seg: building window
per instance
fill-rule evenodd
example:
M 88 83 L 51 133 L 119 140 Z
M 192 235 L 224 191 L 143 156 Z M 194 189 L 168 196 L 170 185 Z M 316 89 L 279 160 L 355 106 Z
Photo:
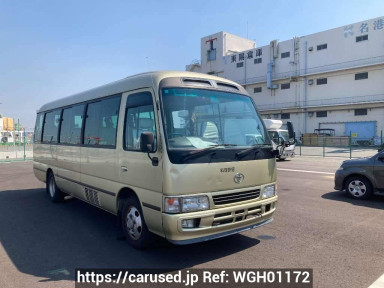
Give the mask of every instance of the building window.
M 244 62 L 240 62 L 236 64 L 237 68 L 243 67 L 244 66 Z
M 368 72 L 361 72 L 363 73 L 359 73 L 355 74 L 355 80 L 359 80 L 368 79 Z
M 290 119 L 290 113 L 282 113 L 281 115 L 281 119 Z
M 317 45 L 317 49 L 318 51 L 321 50 L 327 49 L 327 44 L 325 43 L 326 44 Z
M 320 78 L 316 80 L 316 84 L 318 85 L 322 85 L 327 84 L 327 78 Z
M 262 92 L 262 87 L 255 87 L 254 89 L 254 93 L 258 93 Z
M 357 116 L 363 116 L 367 115 L 367 109 L 355 109 L 354 111 L 354 115 Z
M 262 58 L 258 58 L 254 59 L 254 64 L 257 64 L 262 63 Z
M 290 83 L 283 83 L 282 85 L 281 83 L 281 88 L 282 90 L 286 89 L 290 89 Z
M 316 112 L 316 117 L 318 118 L 327 117 L 327 111 L 320 111 Z
M 360 42 L 363 41 L 368 40 L 368 33 L 367 35 L 363 35 L 359 36 L 356 37 L 356 42 Z
M 210 49 L 212 50 L 208 50 L 207 53 L 207 60 L 210 61 L 216 60 L 216 49 Z
M 290 52 L 283 52 L 285 53 L 281 53 L 281 58 L 286 58 L 290 57 Z

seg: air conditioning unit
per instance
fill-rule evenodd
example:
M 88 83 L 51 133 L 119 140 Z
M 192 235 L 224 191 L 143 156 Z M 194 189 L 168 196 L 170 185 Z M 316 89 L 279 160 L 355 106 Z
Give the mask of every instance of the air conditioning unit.
M 313 47 L 311 45 L 308 49 L 308 51 L 313 51 Z
M 271 87 L 271 89 L 278 89 L 279 88 L 279 84 L 272 84 Z
M 313 117 L 314 112 L 308 112 L 308 116 L 311 117 Z
M 308 85 L 313 85 L 313 79 L 309 79 L 308 81 Z

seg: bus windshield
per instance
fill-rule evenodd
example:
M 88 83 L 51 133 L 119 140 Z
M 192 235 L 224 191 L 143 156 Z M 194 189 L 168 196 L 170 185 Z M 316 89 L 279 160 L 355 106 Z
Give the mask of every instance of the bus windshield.
M 164 119 L 168 149 L 173 150 L 188 150 L 203 149 L 211 147 L 233 147 L 242 149 L 257 145 L 270 145 L 270 141 L 267 135 L 261 120 L 250 97 L 249 96 L 226 92 L 212 90 L 181 88 L 166 88 L 162 90 L 162 98 L 164 113 Z
M 286 142 L 290 141 L 289 140 L 289 138 L 288 131 L 287 131 L 283 130 L 285 131 L 280 131 L 279 133 L 281 138 Z

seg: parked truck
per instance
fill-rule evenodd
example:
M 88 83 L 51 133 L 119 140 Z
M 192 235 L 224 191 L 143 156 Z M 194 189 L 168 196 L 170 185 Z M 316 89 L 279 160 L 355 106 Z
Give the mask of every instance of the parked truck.
M 281 129 L 283 123 L 281 120 L 263 119 L 263 120 L 268 131 L 269 136 L 273 143 L 273 148 L 279 150 L 279 155 L 277 155 L 277 159 L 284 160 L 289 157 L 294 157 L 295 155 L 295 144 L 289 145 L 290 146 L 285 145 L 290 142 L 289 141 L 288 130 Z

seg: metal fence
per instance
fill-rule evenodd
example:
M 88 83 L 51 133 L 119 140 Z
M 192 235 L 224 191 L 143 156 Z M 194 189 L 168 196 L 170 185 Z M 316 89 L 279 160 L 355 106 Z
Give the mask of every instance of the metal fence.
M 349 136 L 340 137 L 320 136 L 315 135 L 312 137 L 302 137 L 296 145 L 296 155 L 301 156 L 311 156 L 332 157 L 353 158 L 370 157 L 377 153 L 379 149 L 384 149 L 383 135 L 381 131 L 380 136 L 369 138 L 360 138 Z
M 29 160 L 33 158 L 33 132 L 30 133 L 31 129 L 27 129 L 30 130 L 23 133 L 17 133 L 17 129 L 11 138 L 6 136 L 11 136 L 10 132 L 2 131 L 2 135 L 0 143 L 0 162 L 16 161 L 25 160 Z
M 309 156 L 332 157 L 352 158 L 369 157 L 374 155 L 378 150 L 384 148 L 384 138 L 381 131 L 380 136 L 372 138 L 356 138 L 351 136 L 337 137 L 326 136 L 306 137 L 297 140 L 296 148 L 295 152 L 297 156 Z M 33 159 L 33 144 L 29 139 L 25 139 L 25 141 L 20 142 L 16 141 L 13 143 L 0 143 L 0 162 L 27 160 Z

